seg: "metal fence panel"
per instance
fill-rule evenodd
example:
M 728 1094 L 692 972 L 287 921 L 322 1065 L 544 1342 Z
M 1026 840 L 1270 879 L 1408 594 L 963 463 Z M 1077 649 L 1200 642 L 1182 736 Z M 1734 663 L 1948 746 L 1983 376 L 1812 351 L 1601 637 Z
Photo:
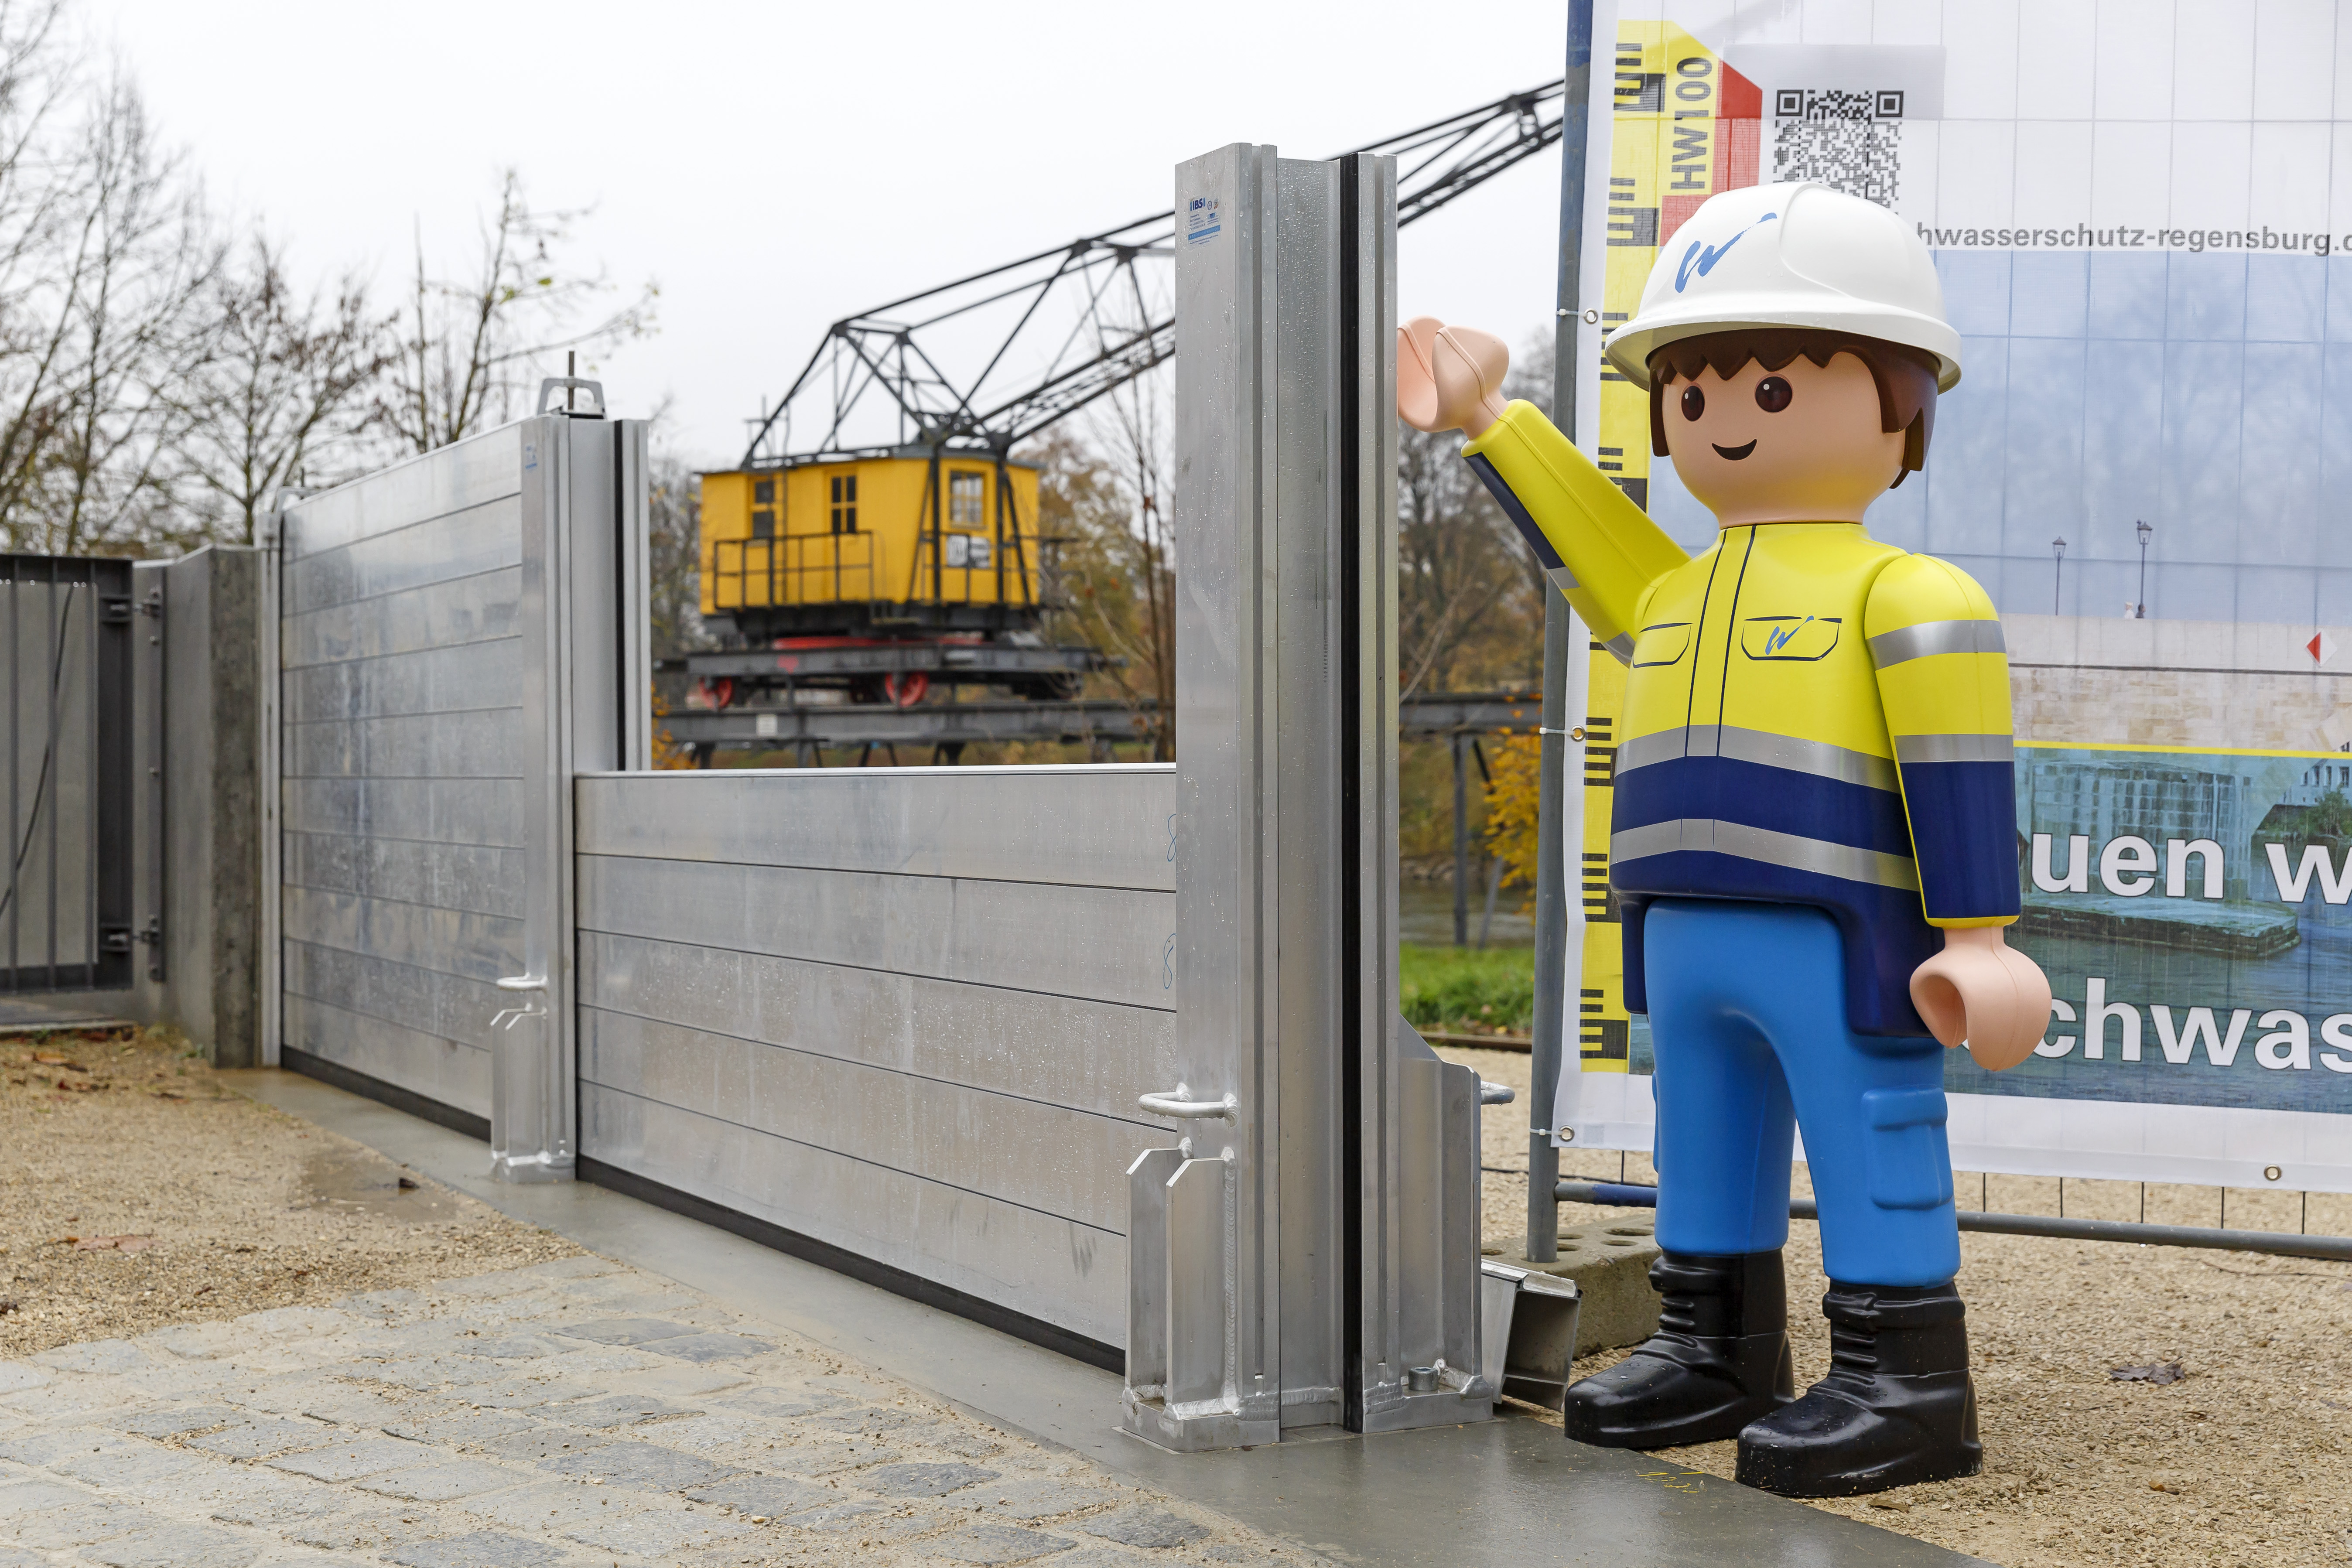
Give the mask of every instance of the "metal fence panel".
M 521 649 L 517 628 L 522 527 L 520 427 L 488 434 L 293 505 L 282 527 L 284 1046 L 478 1118 L 491 1110 L 488 1022 L 500 1005 L 493 982 L 522 968 Z
M 583 1155 L 1110 1346 L 1124 1338 L 1128 1166 L 1156 1133 L 1135 1109 L 1136 1084 L 1161 1082 L 1173 1060 L 1173 898 L 1167 822 L 1175 806 L 1172 768 L 842 770 L 585 776 L 577 784 Z
M 543 413 L 292 504 L 281 521 L 282 891 L 285 1037 L 298 1066 L 340 1069 L 433 1103 L 467 1126 L 488 1124 L 495 1174 L 512 1181 L 568 1180 L 575 1139 L 572 780 L 579 770 L 645 765 L 650 715 L 644 570 L 646 428 L 641 423 Z
M 5 759 L 5 851 L 0 853 L 0 991 L 114 989 L 130 986 L 132 976 L 132 736 L 131 640 L 134 616 L 130 561 L 0 554 L 0 650 L 9 683 Z

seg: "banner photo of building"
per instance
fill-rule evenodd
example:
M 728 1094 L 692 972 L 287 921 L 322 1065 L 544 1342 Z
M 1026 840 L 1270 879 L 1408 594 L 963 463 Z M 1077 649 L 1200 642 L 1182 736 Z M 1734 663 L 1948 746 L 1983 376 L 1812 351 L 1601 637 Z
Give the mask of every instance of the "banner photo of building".
M 1936 258 L 1949 319 L 1963 335 L 1964 380 L 1941 400 L 1927 469 L 1873 508 L 1873 536 L 1954 562 L 1982 584 L 2004 616 L 2016 687 L 2021 921 L 2011 937 L 2050 973 L 2058 1005 L 2040 1052 L 1999 1076 L 1949 1054 L 1954 1163 L 1968 1170 L 2352 1191 L 2352 21 L 2328 7 L 2248 3 L 2228 16 L 2166 5 L 1635 3 L 1601 3 L 1595 12 L 1576 439 L 1687 550 L 1709 547 L 1715 521 L 1649 451 L 1647 398 L 1601 360 L 1602 335 L 1633 313 L 1653 262 L 1708 195 L 1757 184 L 1810 178 L 1882 204 L 1911 221 Z M 1554 1125 L 1564 1147 L 1648 1148 L 1647 1024 L 1627 1015 L 1607 851 L 1622 666 L 1593 649 L 1584 742 L 1580 1071 L 1565 1072 Z

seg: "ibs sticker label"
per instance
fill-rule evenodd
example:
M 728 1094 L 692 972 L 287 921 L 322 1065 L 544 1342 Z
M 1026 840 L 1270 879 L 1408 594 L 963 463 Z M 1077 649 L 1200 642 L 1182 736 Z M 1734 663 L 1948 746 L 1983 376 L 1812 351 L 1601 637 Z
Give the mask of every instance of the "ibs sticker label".
M 1221 230 L 1220 206 L 1216 198 L 1208 196 L 1196 196 L 1189 202 L 1186 216 L 1186 242 L 1190 245 L 1199 245 L 1214 238 Z

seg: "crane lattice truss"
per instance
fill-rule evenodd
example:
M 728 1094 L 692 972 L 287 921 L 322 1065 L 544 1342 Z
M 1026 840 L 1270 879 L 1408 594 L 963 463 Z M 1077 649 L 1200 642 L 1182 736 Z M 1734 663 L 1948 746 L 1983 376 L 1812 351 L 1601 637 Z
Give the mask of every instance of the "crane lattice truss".
M 919 446 L 984 450 L 1001 458 L 1019 443 L 1160 363 L 1173 353 L 1173 316 L 1166 268 L 1138 266 L 1171 258 L 1174 216 L 1163 212 L 836 321 L 782 400 L 757 422 L 742 468 L 773 468 Z M 1559 138 L 1563 82 L 1555 79 L 1353 151 L 1399 158 L 1399 225 L 1411 224 L 1553 144 Z M 876 439 L 895 422 L 895 441 Z

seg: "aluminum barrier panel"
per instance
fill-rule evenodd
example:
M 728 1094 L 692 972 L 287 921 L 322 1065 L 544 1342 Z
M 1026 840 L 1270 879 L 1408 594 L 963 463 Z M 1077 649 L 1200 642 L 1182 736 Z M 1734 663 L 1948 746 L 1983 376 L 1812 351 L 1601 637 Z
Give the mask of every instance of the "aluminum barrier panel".
M 301 502 L 286 513 L 282 535 L 284 1046 L 486 1121 L 490 1111 L 489 1022 L 501 1005 L 495 980 L 520 971 L 524 899 L 522 858 L 521 427 L 511 426 Z
M 577 769 L 642 763 L 646 727 L 641 565 L 644 425 L 604 421 L 600 415 L 527 418 L 292 504 L 281 515 L 283 1059 L 289 1067 L 369 1080 L 362 1087 L 492 1138 L 495 1169 L 510 1179 L 563 1179 L 572 1162 L 570 781 Z
M 1152 766 L 745 771 L 582 776 L 576 793 L 582 1159 L 600 1182 L 654 1184 L 792 1233 L 842 1267 L 878 1264 L 980 1305 L 1044 1323 L 1088 1344 L 1063 1347 L 1108 1360 L 1126 1337 L 1127 1167 L 1161 1131 L 1136 1109 L 1138 1088 L 1174 1081 L 1174 769 Z

